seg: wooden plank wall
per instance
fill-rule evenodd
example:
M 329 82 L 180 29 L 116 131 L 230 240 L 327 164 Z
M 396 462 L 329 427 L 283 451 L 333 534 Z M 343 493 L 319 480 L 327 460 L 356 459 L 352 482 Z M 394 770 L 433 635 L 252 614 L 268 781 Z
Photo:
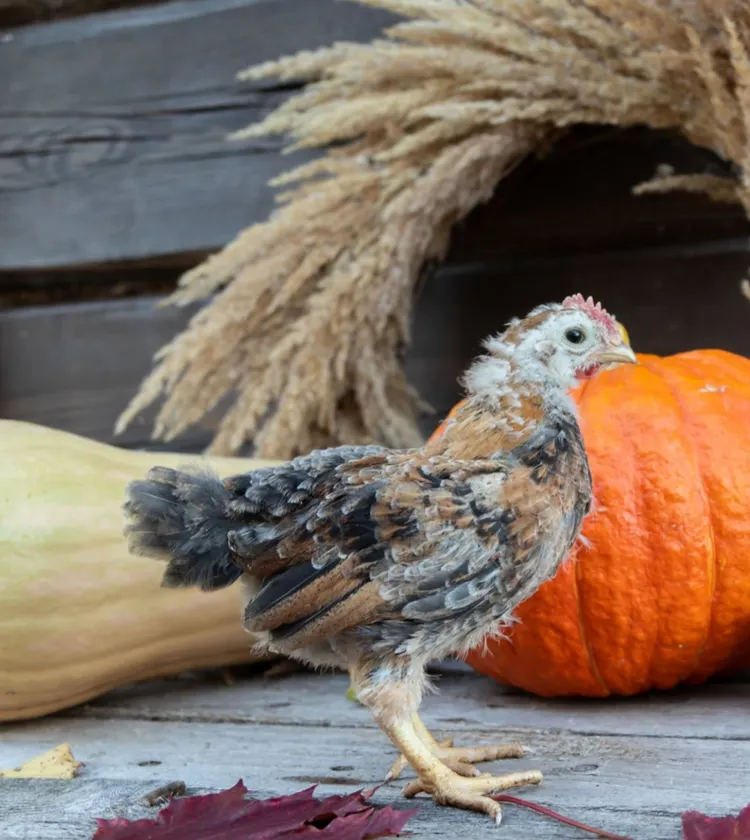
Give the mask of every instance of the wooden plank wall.
M 124 8 L 147 4 L 151 0 L 0 0 L 0 27 L 12 27 L 45 21 L 58 20 L 80 15 L 117 8 Z
M 113 422 L 149 369 L 152 354 L 184 325 L 190 312 L 152 308 L 183 271 L 232 238 L 244 225 L 264 219 L 273 204 L 266 181 L 303 156 L 281 157 L 277 140 L 228 143 L 226 134 L 264 115 L 290 92 L 287 86 L 237 84 L 234 74 L 251 63 L 342 39 L 369 40 L 392 18 L 381 11 L 335 0 L 186 0 L 10 29 L 0 44 L 0 124 L 0 416 L 30 420 L 111 441 Z M 638 350 L 662 353 L 715 345 L 750 356 L 750 307 L 738 290 L 748 266 L 748 223 L 740 209 L 684 194 L 635 199 L 630 189 L 666 162 L 680 172 L 720 172 L 724 167 L 714 156 L 668 134 L 597 127 L 574 132 L 543 160 L 527 162 L 456 231 L 449 259 L 426 286 L 416 306 L 408 368 L 411 378 L 437 410 L 424 424 L 427 431 L 458 397 L 456 378 L 484 335 L 533 305 L 577 291 L 597 296 L 627 324 Z M 177 443 L 188 451 L 203 447 L 214 426 L 210 418 Z M 118 441 L 129 446 L 149 445 L 147 417 Z
M 273 205 L 266 181 L 303 155 L 281 159 L 279 139 L 227 143 L 227 134 L 260 118 L 283 99 L 284 89 L 237 84 L 236 74 L 250 64 L 339 39 L 363 40 L 374 36 L 391 17 L 376 10 L 334 0 L 187 0 L 145 8 L 97 15 L 16 30 L 0 50 L 0 78 L 12 80 L 0 93 L 0 129 L 4 137 L 0 187 L 6 195 L 0 228 L 0 270 L 45 268 L 161 257 L 218 248 L 247 223 L 265 217 Z

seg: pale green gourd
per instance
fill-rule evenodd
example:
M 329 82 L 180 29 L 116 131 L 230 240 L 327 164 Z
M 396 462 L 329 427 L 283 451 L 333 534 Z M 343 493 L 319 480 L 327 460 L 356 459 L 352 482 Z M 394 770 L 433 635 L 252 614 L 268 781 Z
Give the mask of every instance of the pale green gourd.
M 75 705 L 128 682 L 177 674 L 187 670 L 249 662 L 260 658 L 251 650 L 252 638 L 241 627 L 242 604 L 238 585 L 209 595 L 196 589 L 174 590 L 160 588 L 163 565 L 154 559 L 130 556 L 123 536 L 124 486 L 156 464 L 178 466 L 199 460 L 198 456 L 130 451 L 29 423 L 0 420 L 0 722 L 32 718 Z M 207 458 L 208 463 L 224 476 L 267 465 L 272 462 L 234 458 Z

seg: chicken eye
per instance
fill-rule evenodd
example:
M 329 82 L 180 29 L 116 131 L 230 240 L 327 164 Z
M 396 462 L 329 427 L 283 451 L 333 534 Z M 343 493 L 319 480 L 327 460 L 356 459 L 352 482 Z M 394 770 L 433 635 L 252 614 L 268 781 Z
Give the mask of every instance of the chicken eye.
M 575 345 L 581 344 L 585 339 L 585 333 L 581 329 L 575 328 L 571 328 L 565 332 L 565 336 L 566 340 Z

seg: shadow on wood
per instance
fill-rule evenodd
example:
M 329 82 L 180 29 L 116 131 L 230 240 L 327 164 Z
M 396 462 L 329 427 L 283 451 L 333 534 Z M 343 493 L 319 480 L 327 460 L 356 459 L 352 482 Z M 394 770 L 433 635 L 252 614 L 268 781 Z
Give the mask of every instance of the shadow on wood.
M 627 325 L 636 350 L 664 354 L 702 347 L 718 347 L 750 356 L 750 304 L 740 295 L 739 282 L 748 266 L 748 253 L 741 243 L 736 251 L 716 252 L 712 246 L 539 259 L 520 259 L 474 267 L 461 264 L 447 265 L 428 283 L 415 309 L 412 346 L 407 356 L 407 375 L 436 410 L 424 419 L 423 429 L 427 435 L 460 396 L 457 377 L 479 349 L 481 338 L 502 328 L 505 321 L 539 303 L 580 291 L 600 299 Z M 123 300 L 18 309 L 0 313 L 0 416 L 26 420 L 133 447 L 149 445 L 151 412 L 138 419 L 122 438 L 112 439 L 113 423 L 151 367 L 151 356 L 185 326 L 193 309 L 154 308 L 154 298 L 136 298 Z M 218 419 L 216 413 L 167 448 L 200 449 L 209 442 Z

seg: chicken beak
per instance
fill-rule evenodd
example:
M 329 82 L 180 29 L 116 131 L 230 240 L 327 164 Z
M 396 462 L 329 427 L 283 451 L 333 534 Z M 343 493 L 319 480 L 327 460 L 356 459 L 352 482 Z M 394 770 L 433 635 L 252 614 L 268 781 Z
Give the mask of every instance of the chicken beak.
M 631 347 L 624 343 L 613 347 L 609 348 L 598 356 L 598 361 L 603 365 L 612 365 L 612 366 L 631 363 L 636 365 L 638 362 L 637 358 Z

